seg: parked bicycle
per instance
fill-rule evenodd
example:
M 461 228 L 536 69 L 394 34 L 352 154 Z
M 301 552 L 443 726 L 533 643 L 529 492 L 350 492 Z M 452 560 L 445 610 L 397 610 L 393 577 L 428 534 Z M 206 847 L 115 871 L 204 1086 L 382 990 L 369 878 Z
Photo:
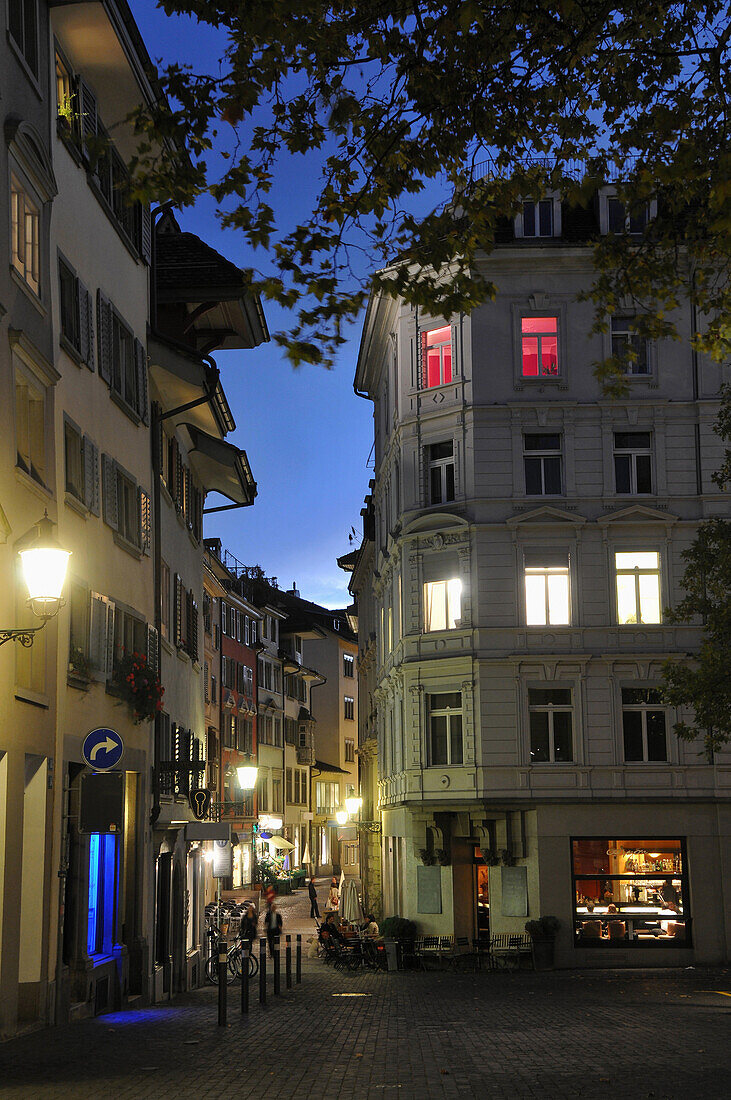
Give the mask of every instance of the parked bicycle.
M 255 977 L 259 969 L 259 962 L 253 950 L 253 942 L 243 940 L 238 936 L 227 948 L 227 984 L 231 984 L 236 980 L 241 979 L 244 948 L 244 942 L 249 943 L 249 979 Z M 208 925 L 209 952 L 204 971 L 208 981 L 217 985 L 219 980 L 218 953 L 218 944 L 221 932 L 211 920 Z

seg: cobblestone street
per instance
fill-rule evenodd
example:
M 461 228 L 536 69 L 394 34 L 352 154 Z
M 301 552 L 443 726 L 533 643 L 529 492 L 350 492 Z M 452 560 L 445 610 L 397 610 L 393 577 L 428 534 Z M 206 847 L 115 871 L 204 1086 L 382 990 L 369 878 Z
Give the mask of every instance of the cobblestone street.
M 107 1015 L 59 1029 L 29 1034 L 0 1046 L 0 1097 L 35 1100 L 155 1097 L 160 1100 L 182 1097 L 318 1097 L 375 1100 L 384 1097 L 565 1097 L 720 1098 L 728 1095 L 731 974 L 704 970 L 535 974 L 529 971 L 450 974 L 437 972 L 339 973 L 316 960 L 304 960 L 302 985 L 274 999 L 270 985 L 266 1010 L 256 1002 L 257 982 L 252 983 L 251 1015 L 240 1017 L 237 987 L 229 988 L 229 1027 L 217 1028 L 216 991 L 209 987 L 164 1006 Z

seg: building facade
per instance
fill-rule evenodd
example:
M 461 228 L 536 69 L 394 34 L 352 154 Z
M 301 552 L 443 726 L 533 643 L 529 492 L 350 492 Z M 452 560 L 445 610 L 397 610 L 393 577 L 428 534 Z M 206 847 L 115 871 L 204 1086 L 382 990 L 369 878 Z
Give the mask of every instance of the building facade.
M 591 240 L 611 227 L 621 232 L 612 188 L 601 188 L 584 210 L 568 209 L 551 197 L 539 218 L 529 202 L 482 263 L 499 288 L 495 301 L 450 321 L 417 313 L 400 301 L 370 300 L 354 386 L 374 403 L 373 549 L 365 542 L 350 585 L 358 598 L 360 654 L 370 700 L 360 733 L 361 747 L 377 741 L 384 912 L 414 918 L 422 931 L 474 936 L 480 931 L 521 932 L 526 919 L 551 914 L 560 918 L 557 959 L 564 966 L 716 963 L 728 957 L 730 930 L 723 883 L 728 878 L 730 753 L 722 752 L 709 764 L 696 746 L 678 742 L 671 729 L 678 716 L 658 695 L 662 662 L 670 656 L 681 660 L 700 645 L 699 626 L 668 623 L 663 610 L 681 598 L 682 556 L 704 517 L 728 514 L 728 503 L 710 479 L 721 460 L 721 443 L 713 429 L 724 370 L 690 350 L 691 312 L 686 303 L 676 313 L 680 342 L 644 343 L 632 332 L 633 303 L 621 303 L 606 335 L 591 334 L 592 306 L 575 300 L 592 279 Z M 611 352 L 628 355 L 627 397 L 611 401 L 602 394 L 591 365 Z M 607 935 L 609 905 L 620 911 L 615 932 Z

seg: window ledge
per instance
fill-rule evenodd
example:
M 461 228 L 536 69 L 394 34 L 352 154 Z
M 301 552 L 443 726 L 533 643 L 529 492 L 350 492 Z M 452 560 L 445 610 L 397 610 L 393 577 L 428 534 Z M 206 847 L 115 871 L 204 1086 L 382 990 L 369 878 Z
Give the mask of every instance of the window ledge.
M 113 537 L 115 544 L 137 560 L 141 560 L 143 556 L 139 547 L 130 542 L 116 531 L 113 531 Z
M 173 656 L 175 652 L 175 648 L 173 646 L 166 637 L 160 635 L 159 641 L 161 646 L 168 655 Z
M 93 679 L 75 671 L 69 670 L 67 673 L 67 686 L 86 692 L 89 691 L 93 682 Z
M 80 352 L 62 332 L 59 339 L 59 344 L 61 348 L 78 367 L 88 366 L 83 359 Z M 87 368 L 91 370 L 94 368 Z
M 53 498 L 53 494 L 49 488 L 38 481 L 16 464 L 15 468 L 16 472 L 16 476 L 20 483 L 30 490 L 42 500 L 45 502 Z
M 191 658 L 185 650 L 180 647 L 176 647 L 177 657 L 184 663 L 191 662 Z
M 89 509 L 74 494 L 67 490 L 64 497 L 66 505 L 76 512 L 81 518 L 86 519 L 90 514 Z
M 140 425 L 142 422 L 140 417 L 137 413 L 116 390 L 110 387 L 110 396 L 112 400 L 125 414 L 135 425 Z
M 45 319 L 48 315 L 48 311 L 41 299 L 18 272 L 11 262 L 10 267 L 10 272 L 11 278 L 15 283 L 23 292 L 40 315 Z
M 17 701 L 28 703 L 30 705 L 45 709 L 49 709 L 50 705 L 50 700 L 47 694 L 36 692 L 25 687 L 16 685 L 14 689 L 14 696 Z

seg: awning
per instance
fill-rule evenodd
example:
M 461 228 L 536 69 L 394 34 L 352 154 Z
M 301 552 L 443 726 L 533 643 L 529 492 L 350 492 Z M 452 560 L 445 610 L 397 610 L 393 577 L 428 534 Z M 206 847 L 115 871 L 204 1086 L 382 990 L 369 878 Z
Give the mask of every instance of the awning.
M 192 424 L 186 422 L 185 426 L 191 438 L 190 460 L 199 476 L 206 490 L 219 492 L 237 504 L 252 505 L 257 493 L 257 488 L 252 476 L 247 457 L 245 452 L 224 440 L 215 438 Z
M 290 850 L 294 848 L 294 845 L 284 838 L 280 836 L 273 835 L 267 842 L 273 845 L 275 848 L 283 850 Z

